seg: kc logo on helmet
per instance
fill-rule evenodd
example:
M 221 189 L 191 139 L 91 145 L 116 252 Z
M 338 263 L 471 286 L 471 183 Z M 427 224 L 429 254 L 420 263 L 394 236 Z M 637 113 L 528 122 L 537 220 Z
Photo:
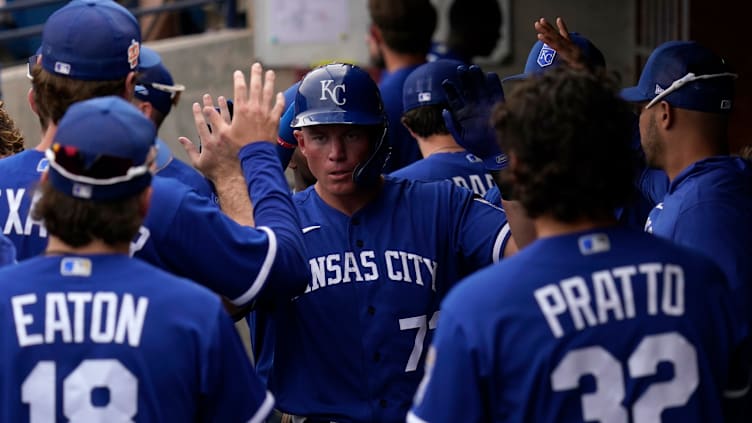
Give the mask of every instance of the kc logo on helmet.
M 552 48 L 547 45 L 548 44 L 543 44 L 538 56 L 537 60 L 537 64 L 541 67 L 546 67 L 552 64 L 556 55 L 556 51 Z
M 346 103 L 346 98 L 343 97 L 340 101 L 340 93 L 344 94 L 346 91 L 346 86 L 343 84 L 339 84 L 332 86 L 335 81 L 330 79 L 320 81 L 321 85 L 321 95 L 320 100 L 327 100 L 327 95 L 336 105 L 341 106 Z

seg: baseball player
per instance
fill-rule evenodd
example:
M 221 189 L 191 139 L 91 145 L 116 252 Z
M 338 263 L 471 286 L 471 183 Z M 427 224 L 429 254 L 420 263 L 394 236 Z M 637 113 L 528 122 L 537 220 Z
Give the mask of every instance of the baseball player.
M 437 322 L 439 301 L 460 277 L 495 261 L 514 250 L 503 211 L 474 196 L 471 192 L 446 181 L 426 183 L 380 176 L 388 151 L 385 114 L 377 86 L 365 71 L 350 64 L 331 64 L 312 70 L 299 85 L 295 103 L 295 138 L 318 182 L 293 197 L 309 252 L 308 260 L 312 276 L 304 293 L 272 309 L 258 309 L 271 318 L 276 343 L 259 352 L 259 367 L 274 357 L 267 385 L 277 398 L 279 410 L 307 421 L 367 422 L 402 422 L 420 378 L 424 352 Z M 245 162 L 241 162 L 246 175 L 254 170 Z
M 502 147 L 510 157 L 509 177 L 515 180 L 515 192 L 537 226 L 539 239 L 510 258 L 463 279 L 443 302 L 435 340 L 428 354 L 426 375 L 418 390 L 407 422 L 652 422 L 665 421 L 698 422 L 723 421 L 722 392 L 731 386 L 728 377 L 734 353 L 748 333 L 747 324 L 736 319 L 731 295 L 722 272 L 712 262 L 695 253 L 636 230 L 618 225 L 612 209 L 628 201 L 632 187 L 632 163 L 622 159 L 630 150 L 630 107 L 619 98 L 613 82 L 607 83 L 590 73 L 560 68 L 523 83 L 493 115 Z
M 184 85 L 175 83 L 172 76 L 162 62 L 161 58 L 157 52 L 146 46 L 140 46 L 139 70 L 133 98 L 133 103 L 159 128 L 173 107 L 179 101 L 181 93 L 186 89 Z M 157 139 L 157 145 L 156 170 L 159 175 L 173 178 L 187 185 L 206 197 L 212 197 L 213 191 L 208 182 L 202 175 L 185 163 L 174 158 L 167 143 L 161 139 Z
M 649 165 L 664 170 L 671 181 L 666 195 L 650 214 L 645 227 L 646 231 L 694 249 L 711 258 L 725 271 L 741 307 L 748 315 L 752 305 L 752 265 L 747 254 L 752 248 L 752 195 L 752 169 L 747 161 L 741 158 L 729 156 L 726 136 L 728 117 L 732 109 L 735 75 L 721 57 L 696 42 L 688 41 L 673 41 L 662 44 L 654 50 L 645 66 L 637 86 L 622 91 L 623 98 L 642 106 L 639 120 L 642 144 Z
M 50 166 L 42 178 L 40 199 L 35 206 L 33 216 L 46 222 L 50 240 L 44 254 L 0 271 L 0 308 L 2 335 L 0 395 L 3 404 L 0 420 L 11 422 L 87 421 L 91 422 L 138 421 L 163 422 L 187 421 L 262 422 L 273 408 L 273 399 L 253 371 L 234 327 L 216 295 L 196 284 L 129 257 L 129 246 L 150 205 L 151 166 L 156 129 L 135 107 L 120 97 L 108 96 L 73 104 L 59 122 L 52 146 L 46 153 Z
M 384 105 L 389 121 L 389 143 L 392 148 L 390 157 L 386 165 L 385 172 L 390 172 L 401 168 L 421 158 L 417 144 L 400 122 L 403 113 L 402 102 L 403 84 L 408 75 L 420 65 L 426 62 L 437 20 L 436 10 L 429 0 L 368 0 L 369 15 L 372 21 L 367 38 L 372 63 L 380 68 L 384 68 L 379 85 Z
M 299 220 L 295 213 L 284 176 L 279 168 L 274 145 L 270 141 L 246 146 L 247 160 L 255 170 L 248 188 L 238 166 L 229 168 L 207 168 L 205 175 L 212 178 L 217 192 L 229 193 L 220 211 L 214 202 L 172 178 L 156 177 L 153 182 L 152 207 L 131 246 L 131 251 L 136 256 L 172 273 L 195 280 L 239 305 L 251 304 L 255 301 L 272 301 L 279 296 L 285 298 L 303 291 L 309 274 Z M 29 214 L 33 188 L 48 163 L 42 152 L 51 146 L 59 120 L 72 103 L 105 94 L 118 95 L 130 100 L 135 84 L 135 75 L 138 68 L 140 31 L 133 15 L 115 2 L 100 0 L 74 0 L 53 14 L 46 22 L 42 38 L 42 54 L 32 71 L 33 80 L 30 101 L 45 129 L 42 141 L 37 148 L 0 160 L 0 182 L 5 200 L 0 201 L 0 222 L 4 221 L 4 231 L 17 247 L 19 261 L 41 253 L 47 245 L 47 229 Z M 243 116 L 233 124 L 233 137 L 244 141 L 261 140 L 267 136 L 248 126 L 248 120 L 257 121 L 257 116 Z M 233 219 L 247 222 L 253 218 L 256 222 L 256 229 L 237 223 Z M 238 87 L 246 87 L 241 75 L 235 82 Z M 252 75 L 253 83 L 260 82 L 261 75 Z M 251 211 L 249 191 L 256 207 Z
M 442 85 L 442 81 L 451 81 L 459 86 L 457 68 L 464 63 L 454 60 L 440 59 L 419 66 L 406 78 L 403 89 L 403 109 L 402 123 L 417 141 L 423 158 L 392 173 L 390 176 L 423 181 L 449 180 L 482 196 L 496 184 L 481 160 L 458 145 L 444 123 L 442 111 L 449 107 Z

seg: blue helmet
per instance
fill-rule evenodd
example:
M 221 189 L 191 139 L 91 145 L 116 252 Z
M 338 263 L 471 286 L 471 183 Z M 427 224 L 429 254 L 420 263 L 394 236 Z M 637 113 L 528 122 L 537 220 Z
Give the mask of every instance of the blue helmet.
M 353 174 L 354 181 L 359 184 L 368 184 L 377 180 L 388 158 L 390 150 L 386 136 L 387 132 L 387 119 L 378 87 L 368 73 L 355 65 L 338 63 L 334 63 L 319 67 L 309 72 L 301 82 L 295 98 L 293 118 L 290 127 L 297 128 L 319 125 L 336 124 L 345 124 L 371 126 L 382 129 L 374 140 L 374 149 L 372 155 L 364 162 L 358 165 Z

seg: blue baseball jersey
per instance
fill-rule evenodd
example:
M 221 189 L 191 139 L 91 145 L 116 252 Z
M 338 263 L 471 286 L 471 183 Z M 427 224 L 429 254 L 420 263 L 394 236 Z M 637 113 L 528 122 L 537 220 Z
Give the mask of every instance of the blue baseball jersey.
M 501 206 L 501 194 L 500 190 L 498 186 L 494 186 L 489 189 L 483 197 L 487 201 L 494 205 Z
M 406 79 L 412 71 L 416 69 L 418 65 L 402 68 L 393 72 L 383 71 L 379 87 L 388 121 L 388 137 L 392 148 L 390 157 L 384 169 L 385 174 L 401 168 L 422 158 L 417 142 L 409 133 L 401 122 L 403 111 L 403 86 Z
M 459 186 L 469 189 L 480 196 L 484 196 L 491 188 L 496 186 L 494 179 L 486 170 L 482 160 L 467 152 L 461 152 L 435 153 L 423 159 L 417 161 L 390 174 L 392 177 L 396 177 L 427 182 L 442 180 L 449 180 Z
M 0 268 L 7 265 L 17 263 L 16 255 L 16 251 L 15 246 L 12 241 L 5 236 L 0 234 Z
M 225 296 L 238 306 L 252 301 L 273 302 L 280 298 L 287 299 L 302 292 L 310 274 L 306 264 L 306 255 L 298 217 L 277 157 L 276 148 L 272 143 L 254 143 L 241 148 L 240 159 L 250 170 L 245 174 L 254 208 L 255 229 L 239 225 L 221 212 L 212 201 L 170 178 L 155 177 L 152 182 L 153 191 L 151 207 L 139 234 L 132 244 L 132 252 L 135 256 L 177 275 L 190 278 Z
M 341 422 L 394 422 L 403 421 L 423 372 L 424 348 L 428 347 L 439 313 L 439 305 L 446 292 L 462 277 L 499 259 L 510 236 L 504 212 L 447 181 L 428 183 L 386 177 L 380 196 L 350 217 L 326 205 L 312 187 L 294 196 L 309 254 L 308 259 L 312 275 L 305 293 L 271 310 L 260 309 L 255 313 L 270 315 L 275 343 L 260 351 L 259 366 L 266 367 L 274 353 L 268 384 L 277 399 L 279 409 L 291 414 Z
M 131 251 L 135 256 L 170 272 L 197 281 L 240 306 L 255 300 L 272 301 L 279 297 L 288 298 L 302 291 L 309 277 L 299 219 L 294 209 L 286 180 L 281 172 L 274 145 L 270 143 L 255 143 L 244 147 L 241 159 L 249 162 L 255 171 L 249 173 L 249 193 L 253 202 L 256 228 L 243 227 L 224 215 L 211 198 L 203 196 L 176 179 L 156 175 L 152 181 L 151 205 L 145 220 L 131 246 Z M 41 222 L 35 221 L 29 216 L 34 187 L 47 163 L 41 152 L 30 150 L 0 161 L 0 170 L 2 193 L 8 201 L 1 201 L 0 218 L 5 217 L 6 234 L 16 246 L 18 261 L 43 253 L 47 243 L 47 233 Z
M 688 250 L 631 228 L 613 227 L 539 239 L 505 261 L 480 271 L 458 284 L 443 303 L 439 325 L 427 361 L 426 376 L 416 394 L 415 404 L 408 417 L 408 422 L 675 422 L 722 422 L 721 396 L 726 384 L 730 357 L 749 329 L 736 318 L 728 285 L 721 271 L 712 262 Z
M 47 232 L 42 222 L 34 219 L 30 215 L 30 211 L 34 198 L 35 190 L 42 173 L 48 168 L 48 161 L 42 152 L 35 150 L 27 150 L 0 160 L 0 221 L 3 225 L 3 232 L 15 245 L 17 257 L 19 261 L 41 253 L 47 246 Z
M 216 422 L 263 422 L 273 407 L 273 399 L 254 372 L 232 322 L 215 294 L 200 286 L 123 255 L 102 254 L 77 256 L 39 256 L 0 270 L 0 374 L 1 420 L 5 422 L 38 422 L 69 421 L 104 422 L 127 421 L 171 422 L 207 421 Z
M 204 176 L 191 166 L 182 161 L 175 158 L 171 152 L 168 145 L 162 139 L 158 139 L 156 144 L 158 152 L 156 160 L 157 174 L 163 177 L 167 177 L 175 179 L 188 186 L 203 196 L 210 198 L 215 198 L 215 194 L 212 185 Z
M 742 310 L 748 311 L 748 319 L 752 320 L 752 274 L 752 261 L 748 258 L 752 247 L 752 167 L 749 162 L 741 158 L 728 156 L 716 156 L 696 162 L 685 169 L 671 182 L 667 193 L 663 199 L 651 212 L 645 226 L 646 231 L 693 249 L 712 259 L 723 269 Z

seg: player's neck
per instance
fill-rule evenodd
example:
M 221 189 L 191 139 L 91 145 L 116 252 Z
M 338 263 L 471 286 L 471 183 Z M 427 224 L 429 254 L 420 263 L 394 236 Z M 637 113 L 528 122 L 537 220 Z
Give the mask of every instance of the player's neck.
M 57 125 L 53 123 L 49 123 L 47 128 L 42 135 L 42 138 L 40 142 L 35 148 L 35 150 L 43 152 L 50 148 L 54 139 L 57 129 Z
M 708 142 L 706 139 L 689 138 L 685 138 L 681 144 L 666 146 L 672 151 L 667 151 L 665 155 L 664 169 L 671 182 L 686 168 L 697 162 L 708 158 L 721 155 L 728 155 L 727 143 Z
M 319 196 L 326 204 L 348 216 L 352 216 L 366 205 L 375 199 L 381 191 L 383 184 L 383 178 L 379 178 L 379 181 L 374 185 L 364 188 L 359 188 L 350 194 L 333 194 L 321 189 L 321 185 L 315 183 L 314 188 Z
M 451 135 L 442 135 L 433 135 L 425 138 L 421 137 L 417 138 L 418 143 L 421 153 L 424 158 L 428 157 L 433 154 L 439 153 L 460 152 L 465 150 L 456 143 Z
M 44 253 L 46 255 L 79 255 L 102 254 L 129 254 L 129 243 L 124 243 L 116 245 L 110 245 L 103 242 L 102 240 L 96 239 L 85 245 L 78 247 L 74 247 L 66 243 L 59 238 L 51 235 L 49 239 L 48 245 Z
M 556 219 L 549 215 L 545 215 L 534 219 L 533 223 L 535 227 L 538 238 L 550 237 L 564 235 L 596 228 L 615 225 L 617 223 L 615 218 L 607 218 L 596 220 L 588 218 L 584 218 L 573 222 L 563 222 Z
M 382 48 L 382 53 L 385 65 L 387 71 L 391 73 L 407 67 L 416 66 L 420 65 L 426 62 L 425 55 L 408 54 L 396 52 L 388 47 L 384 46 Z

